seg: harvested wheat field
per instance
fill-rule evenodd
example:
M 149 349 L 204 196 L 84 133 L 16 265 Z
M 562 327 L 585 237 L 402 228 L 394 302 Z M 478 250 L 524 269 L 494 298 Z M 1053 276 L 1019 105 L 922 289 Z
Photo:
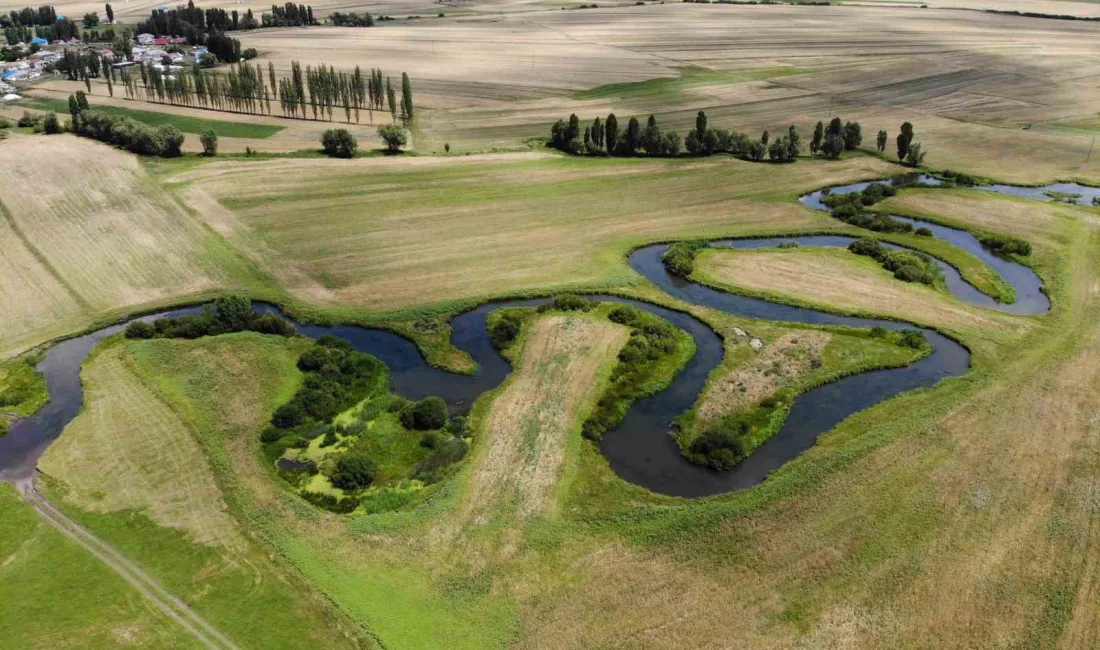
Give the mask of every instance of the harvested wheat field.
M 66 134 L 52 137 L 13 137 L 0 145 L 0 203 L 4 209 L 5 261 L 14 268 L 4 276 L 0 311 L 13 315 L 0 336 L 0 348 L 10 353 L 83 326 L 104 315 L 206 293 L 223 286 L 233 277 L 246 277 L 247 269 L 169 194 L 150 179 L 135 157 L 110 147 Z
M 792 250 L 708 251 L 701 255 L 697 272 L 704 281 L 741 289 L 789 297 L 816 305 L 841 309 L 845 312 L 880 314 L 910 321 L 927 323 L 954 332 L 969 331 L 1026 331 L 1029 327 L 1026 321 L 999 313 L 970 306 L 936 289 L 924 285 L 897 281 L 875 261 L 840 249 L 801 248 Z
M 566 450 L 580 414 L 592 405 L 592 396 L 600 389 L 601 371 L 606 368 L 628 338 L 626 329 L 602 319 L 554 316 L 535 320 L 524 344 L 522 363 L 511 382 L 494 402 L 484 426 L 493 436 L 474 467 L 465 504 L 474 520 L 484 525 L 491 511 L 514 508 L 519 520 L 556 515 L 557 489 L 563 474 L 573 474 L 577 468 L 565 466 Z
M 237 225 L 229 227 L 239 249 L 256 251 L 256 264 L 277 274 L 295 269 L 298 282 L 286 288 L 309 302 L 391 310 L 442 301 L 502 294 L 516 287 L 607 286 L 633 283 L 636 276 L 625 265 L 624 254 L 631 246 L 678 235 L 748 235 L 767 232 L 838 228 L 841 224 L 804 209 L 791 199 L 799 193 L 844 178 L 861 178 L 889 167 L 874 159 L 860 158 L 825 167 L 799 166 L 773 169 L 729 160 L 692 162 L 606 161 L 590 164 L 532 153 L 463 158 L 365 159 L 347 163 L 312 160 L 218 163 L 174 176 L 171 181 L 189 183 L 185 197 L 192 206 L 212 198 L 231 211 L 230 217 L 205 208 L 199 214 Z M 278 190 L 268 180 L 280 178 Z M 674 210 L 661 201 L 676 201 Z
M 526 138 L 545 136 L 551 123 L 574 112 L 586 122 L 613 111 L 620 115 L 656 113 L 665 127 L 687 132 L 698 109 L 706 109 L 713 123 L 742 130 L 785 129 L 791 122 L 806 130 L 835 114 L 892 131 L 905 120 L 921 123 L 920 138 L 948 166 L 963 166 L 1011 181 L 1025 180 L 1015 169 L 1046 179 L 1066 177 L 1097 178 L 1096 163 L 1085 163 L 1091 139 L 1056 127 L 1059 120 L 1090 117 L 1100 109 L 1100 95 L 1090 81 L 1100 74 L 1093 44 L 1100 29 L 1095 23 L 998 16 L 979 12 L 877 7 L 731 6 L 672 3 L 580 11 L 524 13 L 389 25 L 382 29 L 271 30 L 242 36 L 281 72 L 294 60 L 351 69 L 356 64 L 382 67 L 388 75 L 411 74 L 422 111 L 418 124 L 418 148 L 438 151 L 445 142 L 461 150 L 517 145 Z M 669 83 L 693 67 L 712 72 L 753 71 L 753 75 Z M 1022 166 L 984 163 L 1017 158 Z

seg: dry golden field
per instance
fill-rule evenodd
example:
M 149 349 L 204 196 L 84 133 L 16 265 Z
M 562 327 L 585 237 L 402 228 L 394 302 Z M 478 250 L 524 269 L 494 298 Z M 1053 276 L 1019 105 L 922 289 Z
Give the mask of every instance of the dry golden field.
M 98 143 L 68 135 L 44 137 L 11 136 L 0 145 L 0 200 L 5 271 L 0 296 L 0 310 L 5 316 L 0 346 L 5 356 L 63 334 L 78 330 L 102 315 L 204 293 L 226 286 L 231 277 L 243 281 L 251 271 L 213 234 L 149 177 L 134 156 Z
M 807 248 L 794 249 L 766 249 L 746 251 L 709 250 L 700 255 L 696 272 L 706 281 L 747 290 L 790 296 L 815 305 L 841 309 L 846 312 L 884 315 L 909 321 L 927 323 L 954 333 L 969 330 L 1014 331 L 1027 329 L 1026 320 L 970 306 L 941 291 L 921 284 L 900 282 L 871 259 L 855 255 L 844 249 Z
M 282 75 L 294 60 L 313 65 L 380 67 L 393 78 L 410 73 L 419 114 L 411 145 L 422 151 L 480 151 L 521 146 L 528 138 L 546 136 L 551 122 L 575 112 L 586 122 L 613 111 L 620 116 L 657 114 L 664 127 L 687 133 L 698 110 L 706 110 L 712 125 L 754 132 L 783 129 L 794 123 L 807 134 L 816 122 L 837 115 L 862 122 L 866 147 L 880 127 L 894 134 L 903 121 L 912 121 L 932 164 L 1020 183 L 1067 178 L 1100 179 L 1099 162 L 1086 163 L 1100 110 L 1100 60 L 1095 47 L 1100 23 L 1031 18 L 903 6 L 743 6 L 672 3 L 566 11 L 519 3 L 468 5 L 465 16 L 384 23 L 372 29 L 329 27 L 261 30 L 236 34 L 245 46 L 259 49 L 261 66 L 271 61 Z M 97 86 L 92 101 L 150 110 L 286 126 L 286 130 L 264 140 L 225 140 L 223 150 L 283 151 L 317 147 L 318 134 L 331 124 L 239 115 L 112 100 Z M 1098 11 L 1099 4 L 1043 1 L 1043 9 Z M 352 128 L 367 147 L 377 142 L 366 115 Z M 41 85 L 49 98 L 78 86 L 52 80 Z M 196 151 L 198 138 L 190 137 L 187 147 Z M 1010 10 L 1032 4 L 1008 2 Z
M 501 154 L 475 157 L 372 158 L 347 161 L 287 159 L 258 162 L 218 162 L 170 177 L 171 182 L 187 183 L 182 196 L 216 229 L 223 232 L 261 268 L 284 279 L 285 287 L 299 298 L 316 304 L 390 310 L 531 289 L 634 284 L 638 278 L 625 264 L 627 249 L 651 241 L 688 235 L 742 235 L 841 228 L 841 223 L 797 205 L 796 194 L 848 178 L 874 177 L 893 168 L 877 159 L 862 157 L 827 165 L 767 166 L 723 159 L 707 161 L 575 160 L 540 154 Z
M 751 131 L 784 129 L 793 122 L 805 131 L 835 114 L 862 122 L 868 146 L 879 127 L 895 133 L 902 120 L 912 121 L 934 164 L 1017 181 L 1065 177 L 1098 178 L 1097 163 L 1085 164 L 1092 134 L 1064 129 L 1064 120 L 1091 118 L 1100 108 L 1100 62 L 1094 45 L 1100 29 L 1097 23 L 1020 18 L 967 11 L 942 11 L 907 8 L 689 5 L 674 2 L 666 5 L 515 14 L 390 25 L 377 29 L 268 30 L 241 36 L 282 71 L 293 60 L 339 67 L 380 66 L 390 75 L 411 74 L 420 111 L 416 146 L 438 151 L 446 141 L 457 150 L 513 147 L 526 138 L 545 135 L 551 122 L 575 111 L 585 122 L 613 111 L 620 115 L 657 113 L 664 126 L 687 132 L 697 110 L 707 110 L 712 124 Z M 592 87 L 657 80 L 639 86 Z M 688 75 L 688 65 L 711 75 Z

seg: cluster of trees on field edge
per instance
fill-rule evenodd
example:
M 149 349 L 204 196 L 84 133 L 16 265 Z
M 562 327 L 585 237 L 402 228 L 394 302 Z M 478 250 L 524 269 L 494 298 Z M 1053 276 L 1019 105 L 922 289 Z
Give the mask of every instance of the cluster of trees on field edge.
M 792 162 L 802 151 L 801 137 L 796 127 L 791 124 L 786 133 L 774 138 L 766 129 L 758 139 L 737 131 L 709 127 L 706 112 L 698 111 L 695 128 L 683 139 L 675 132 L 662 132 L 654 115 L 650 115 L 644 128 L 636 117 L 631 117 L 624 130 L 620 129 L 618 118 L 612 113 L 604 120 L 597 118 L 582 130 L 580 121 L 576 114 L 571 114 L 568 120 L 559 120 L 551 126 L 549 146 L 573 155 L 637 156 L 641 153 L 654 157 L 677 157 L 683 147 L 688 155 L 699 156 L 726 153 L 745 160 L 755 161 Z M 855 150 L 862 142 L 862 128 L 858 122 L 846 122 L 835 116 L 827 125 L 818 121 L 808 147 L 812 155 L 820 154 L 831 159 L 837 159 L 843 151 Z M 912 124 L 904 122 L 896 139 L 898 159 L 912 166 L 921 165 L 925 155 L 919 142 L 914 142 Z M 877 133 L 876 145 L 879 153 L 885 152 L 889 134 L 883 129 Z

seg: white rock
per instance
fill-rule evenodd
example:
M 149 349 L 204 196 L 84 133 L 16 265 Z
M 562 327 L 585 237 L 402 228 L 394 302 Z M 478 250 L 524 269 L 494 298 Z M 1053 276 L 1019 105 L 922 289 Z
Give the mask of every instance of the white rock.
M 750 346 L 754 349 L 758 349 L 762 348 L 764 344 L 761 339 L 757 338 L 753 338 L 750 342 Z
M 746 336 L 746 332 L 739 328 L 735 327 L 734 326 L 733 331 L 738 337 L 744 337 Z

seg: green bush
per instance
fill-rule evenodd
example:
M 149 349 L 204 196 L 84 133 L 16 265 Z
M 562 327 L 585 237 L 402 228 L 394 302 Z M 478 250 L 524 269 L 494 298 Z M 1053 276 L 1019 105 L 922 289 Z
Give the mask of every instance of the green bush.
M 400 413 L 401 423 L 405 428 L 415 430 L 439 430 L 447 423 L 447 405 L 441 397 L 431 396 L 406 406 Z
M 513 342 L 520 331 L 522 326 L 523 318 L 519 312 L 504 312 L 490 327 L 489 332 L 490 340 L 494 347 L 498 349 L 505 349 Z
M 389 125 L 383 125 L 379 126 L 377 132 L 385 144 L 388 151 L 392 153 L 396 153 L 400 152 L 401 148 L 407 144 L 407 137 L 405 131 L 402 127 L 391 124 Z
M 40 114 L 33 114 L 25 110 L 23 114 L 18 120 L 17 125 L 20 127 L 26 128 L 38 126 L 44 117 Z
M 354 156 L 358 146 L 357 141 L 353 135 L 345 129 L 329 129 L 324 132 L 321 139 L 323 152 L 330 156 L 344 158 L 350 158 Z
M 62 128 L 59 120 L 56 114 L 52 112 L 46 114 L 42 122 L 43 131 L 47 134 L 57 134 L 62 132 Z
M 900 340 L 901 344 L 914 349 L 920 349 L 927 343 L 925 337 L 919 330 L 911 329 L 906 329 L 901 331 L 901 336 Z
M 581 296 L 573 294 L 560 294 L 554 297 L 552 305 L 554 309 L 566 311 L 588 311 L 595 307 L 597 303 Z
M 71 130 L 77 134 L 121 147 L 140 155 L 157 155 L 163 157 L 179 157 L 182 153 L 181 148 L 185 138 L 177 128 L 171 125 L 152 127 L 136 121 L 129 117 L 110 115 L 87 109 L 74 117 L 71 124 Z
M 990 235 L 981 237 L 980 242 L 994 253 L 1001 256 L 1012 255 L 1029 256 L 1031 253 L 1031 247 L 1029 243 L 1021 239 L 1002 235 Z
M 366 454 L 355 452 L 345 452 L 338 457 L 334 468 L 329 478 L 334 487 L 347 491 L 357 491 L 367 487 L 372 483 L 377 472 L 377 464 Z
M 662 256 L 662 260 L 668 272 L 673 275 L 681 277 L 689 277 L 694 270 L 694 260 L 698 252 L 707 246 L 706 241 L 696 240 L 691 240 L 673 243 Z

